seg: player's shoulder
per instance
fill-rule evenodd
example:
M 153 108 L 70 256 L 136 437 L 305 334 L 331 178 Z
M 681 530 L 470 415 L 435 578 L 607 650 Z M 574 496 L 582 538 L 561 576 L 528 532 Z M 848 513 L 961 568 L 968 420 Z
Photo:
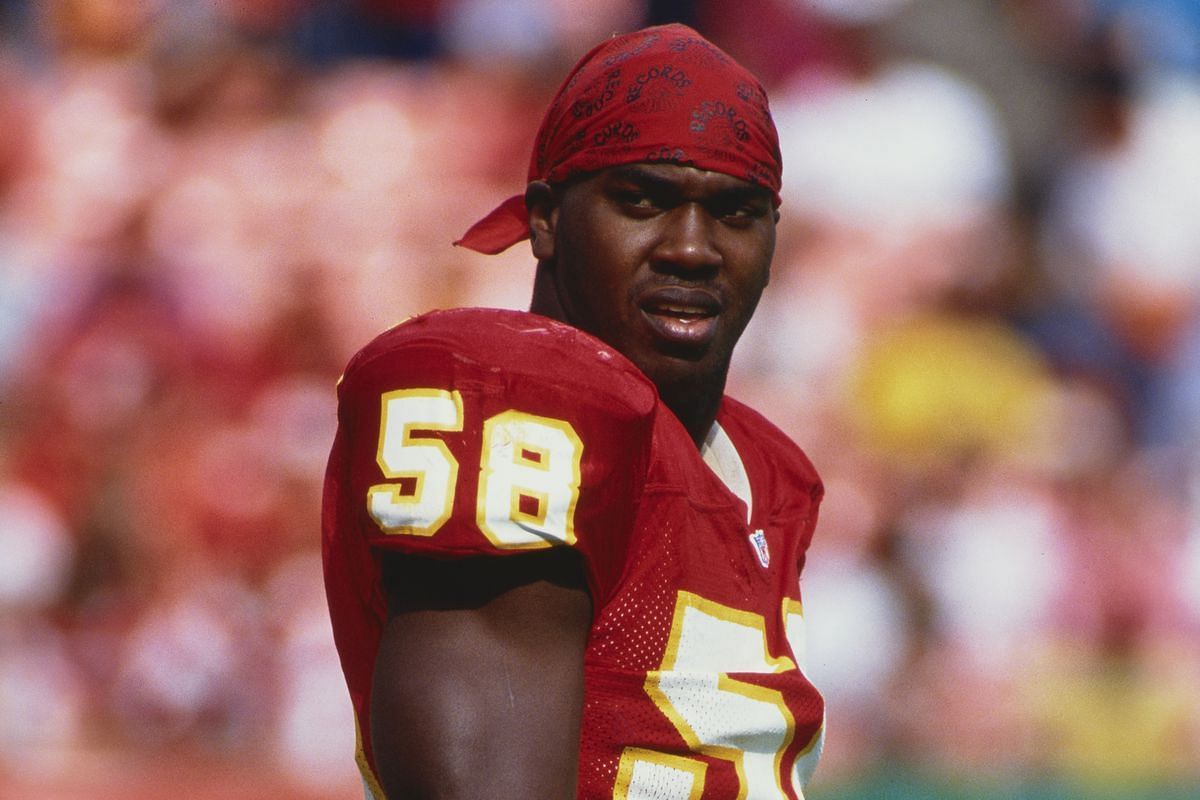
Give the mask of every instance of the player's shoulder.
M 734 398 L 726 396 L 723 400 L 718 420 L 721 426 L 732 439 L 745 460 L 758 464 L 760 469 L 770 472 L 782 483 L 797 487 L 804 487 L 815 499 L 823 496 L 823 485 L 817 469 L 802 448 L 785 432 L 759 412 Z
M 345 369 L 343 383 L 373 382 L 381 376 L 393 382 L 435 373 L 446 383 L 475 385 L 486 383 L 528 393 L 537 391 L 538 385 L 553 385 L 559 389 L 605 398 L 636 413 L 649 414 L 658 397 L 652 383 L 624 356 L 594 337 L 570 325 L 528 312 L 486 308 L 460 308 L 429 312 L 410 318 L 382 333 L 357 352 Z

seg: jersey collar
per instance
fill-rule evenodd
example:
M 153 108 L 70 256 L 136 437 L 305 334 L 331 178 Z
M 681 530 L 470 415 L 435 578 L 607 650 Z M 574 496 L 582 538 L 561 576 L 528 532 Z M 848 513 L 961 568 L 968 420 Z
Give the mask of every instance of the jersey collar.
M 699 450 L 704 462 L 734 495 L 743 501 L 746 507 L 748 525 L 752 516 L 752 496 L 750 482 L 743 461 L 729 436 L 715 420 Z

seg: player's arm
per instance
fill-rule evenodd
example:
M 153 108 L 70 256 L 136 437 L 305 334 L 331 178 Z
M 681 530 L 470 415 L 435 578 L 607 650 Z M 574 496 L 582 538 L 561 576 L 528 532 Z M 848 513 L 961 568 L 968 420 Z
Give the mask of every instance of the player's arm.
M 336 468 L 332 506 L 344 509 L 339 519 L 358 540 L 330 542 L 335 583 L 352 577 L 373 625 L 363 630 L 343 626 L 341 647 L 356 678 L 367 672 L 353 658 L 355 632 L 369 638 L 371 686 L 351 686 L 358 702 L 368 696 L 363 749 L 390 800 L 417 798 L 574 798 L 583 705 L 583 655 L 592 618 L 592 598 L 604 604 L 623 571 L 641 475 L 647 465 L 657 400 L 652 384 L 617 353 L 573 328 L 518 312 L 474 309 L 428 314 L 390 330 L 354 357 L 339 388 L 339 438 L 346 452 Z M 359 543 L 369 547 L 370 560 L 360 558 Z
M 389 613 L 374 672 L 371 733 L 377 769 L 389 800 L 473 798 L 575 798 L 578 745 L 583 693 L 583 655 L 591 618 L 591 602 L 577 552 L 565 548 L 501 558 L 489 556 L 450 560 L 389 553 L 383 565 Z

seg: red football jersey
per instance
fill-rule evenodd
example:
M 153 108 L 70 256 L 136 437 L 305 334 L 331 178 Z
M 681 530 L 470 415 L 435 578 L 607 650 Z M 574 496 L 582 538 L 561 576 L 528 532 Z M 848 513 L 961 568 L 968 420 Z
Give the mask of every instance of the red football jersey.
M 323 527 L 326 581 L 335 637 L 359 725 L 360 763 L 368 788 L 381 800 L 369 735 L 371 673 L 386 614 L 378 556 L 382 548 L 443 557 L 485 554 L 500 556 L 545 547 L 574 547 L 583 556 L 594 612 L 585 658 L 585 690 L 578 778 L 578 797 L 713 800 L 720 798 L 799 798 L 821 750 L 824 709 L 820 695 L 804 676 L 799 578 L 823 490 L 813 466 L 790 440 L 753 411 L 727 397 L 701 451 L 637 367 L 602 342 L 565 324 L 517 311 L 463 309 L 429 313 L 387 331 L 353 357 L 339 386 L 339 427 L 327 470 Z

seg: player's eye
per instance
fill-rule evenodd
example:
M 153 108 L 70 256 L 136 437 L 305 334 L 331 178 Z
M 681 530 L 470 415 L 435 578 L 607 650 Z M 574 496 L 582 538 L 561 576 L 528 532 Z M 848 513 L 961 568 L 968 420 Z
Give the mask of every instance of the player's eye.
M 714 216 L 732 224 L 746 223 L 765 217 L 769 212 L 770 208 L 769 203 L 755 199 L 740 199 L 725 203 L 719 203 L 713 210 Z
M 651 194 L 638 188 L 622 188 L 614 191 L 614 196 L 617 202 L 626 209 L 638 212 L 650 212 L 658 210 L 661 206 L 659 200 Z

